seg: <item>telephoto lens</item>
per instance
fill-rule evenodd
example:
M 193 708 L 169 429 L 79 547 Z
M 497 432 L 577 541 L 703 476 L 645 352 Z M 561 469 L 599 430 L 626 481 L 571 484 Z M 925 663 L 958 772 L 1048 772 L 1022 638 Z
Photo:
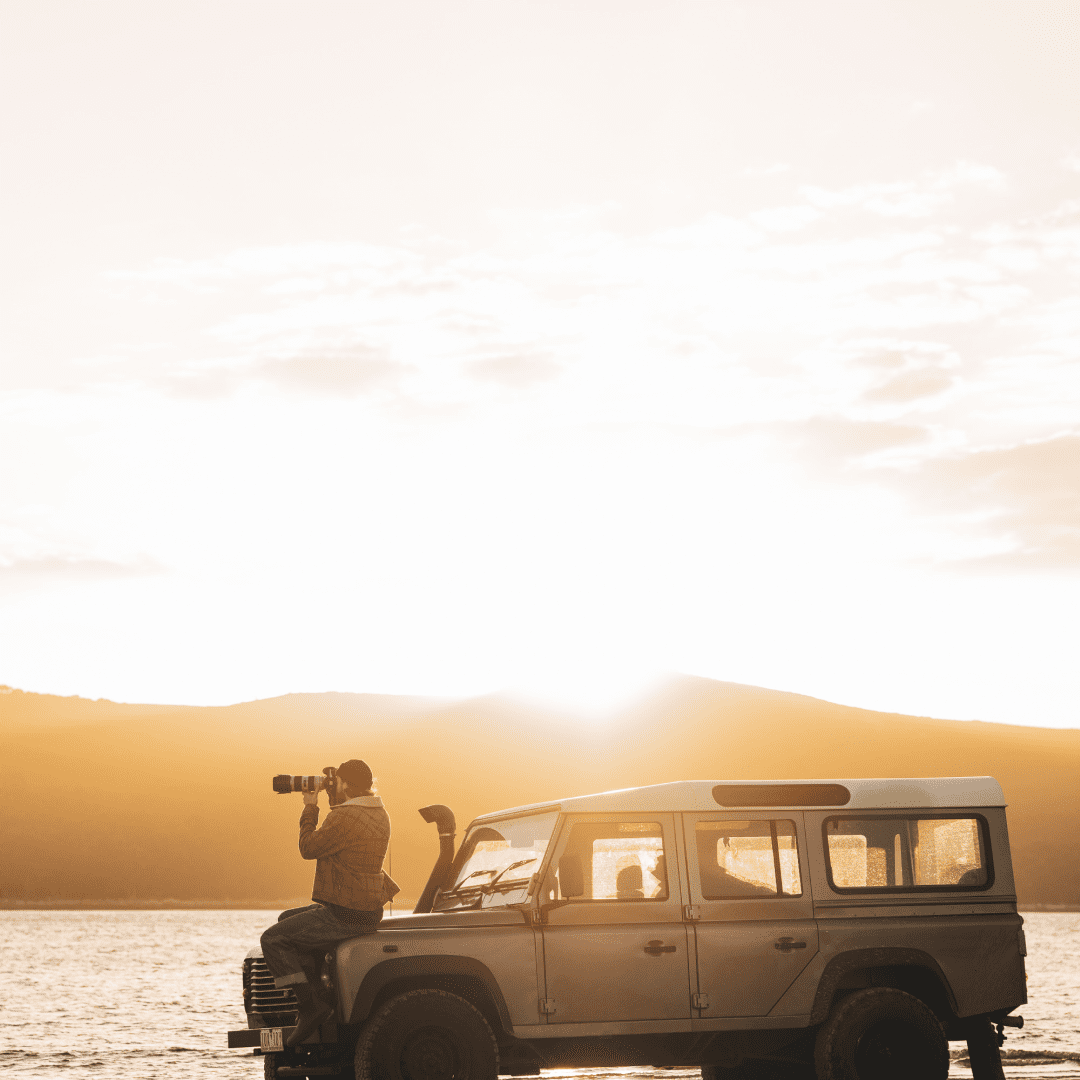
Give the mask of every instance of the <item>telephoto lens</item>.
M 275 793 L 284 794 L 295 792 L 303 792 L 318 791 L 328 787 L 329 779 L 323 775 L 309 775 L 305 776 L 297 775 L 279 774 L 273 778 L 273 789 Z

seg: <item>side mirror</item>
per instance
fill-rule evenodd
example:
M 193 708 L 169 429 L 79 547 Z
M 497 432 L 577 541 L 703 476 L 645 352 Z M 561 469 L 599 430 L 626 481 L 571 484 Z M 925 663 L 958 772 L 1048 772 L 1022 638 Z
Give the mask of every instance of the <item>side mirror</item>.
M 579 897 L 585 894 L 583 872 L 580 856 L 572 854 L 564 854 L 560 859 L 558 865 L 558 872 L 561 896 L 565 899 Z

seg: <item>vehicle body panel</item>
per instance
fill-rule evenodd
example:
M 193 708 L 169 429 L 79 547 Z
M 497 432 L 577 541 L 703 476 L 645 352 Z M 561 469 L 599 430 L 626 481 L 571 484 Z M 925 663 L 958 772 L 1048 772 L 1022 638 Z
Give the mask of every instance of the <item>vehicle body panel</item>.
M 550 911 L 542 927 L 547 1002 L 551 1003 L 548 1018 L 551 1024 L 690 1020 L 689 936 L 683 915 L 681 885 L 677 874 L 669 874 L 667 898 L 656 900 L 573 900 Z M 674 814 L 655 814 L 569 815 L 560 832 L 548 870 L 550 876 L 564 851 L 573 826 L 613 822 L 644 823 L 647 818 L 662 825 L 664 849 L 671 853 L 671 864 L 677 863 Z M 550 883 L 540 894 L 552 891 Z
M 535 932 L 519 911 L 491 913 L 478 910 L 445 916 L 449 925 L 431 925 L 429 916 L 420 916 L 428 925 L 416 926 L 416 917 L 386 920 L 377 932 L 343 942 L 337 949 L 338 994 L 343 1017 L 356 1020 L 355 1004 L 365 978 L 376 965 L 419 957 L 429 957 L 431 969 L 438 974 L 438 965 L 432 958 L 465 958 L 485 967 L 499 989 L 512 1025 L 539 1023 Z M 443 965 L 444 972 L 454 970 L 453 965 Z
M 698 1019 L 767 1016 L 816 953 L 818 932 L 814 919 L 802 812 L 782 810 L 785 819 L 795 821 L 801 895 L 759 899 L 709 899 L 703 894 L 695 833 L 698 823 L 721 823 L 737 819 L 764 822 L 778 818 L 777 810 L 761 811 L 731 811 L 683 814 L 684 844 L 687 852 L 690 900 L 697 916 L 693 923 L 698 973 L 697 988 L 705 1007 L 694 1010 Z
M 824 844 L 820 839 L 825 820 L 849 813 L 846 807 L 839 811 L 806 811 L 805 819 L 814 892 L 814 912 L 820 931 L 820 948 L 826 966 L 844 954 L 869 950 L 894 949 L 918 950 L 934 959 L 959 1017 L 1015 1008 L 1026 1001 L 1025 975 L 1020 943 L 1023 919 L 1016 913 L 1016 899 L 1004 807 L 994 806 L 970 806 L 958 808 L 985 821 L 993 872 L 991 885 L 979 891 L 919 891 L 912 889 L 901 892 L 841 891 L 830 885 Z M 888 815 L 888 809 L 860 811 L 860 816 Z M 806 986 L 798 1004 L 805 1000 Z
M 1002 790 L 994 777 L 932 777 L 928 778 L 881 778 L 793 780 L 782 781 L 786 785 L 839 785 L 848 789 L 850 797 L 843 805 L 843 810 L 911 807 L 924 808 L 965 808 L 975 806 L 1006 806 Z M 712 789 L 729 785 L 742 787 L 769 786 L 772 781 L 678 781 L 674 782 L 565 798 L 545 803 L 530 804 L 477 817 L 469 826 L 517 815 L 560 809 L 563 813 L 660 812 L 710 811 L 719 808 Z M 777 803 L 768 804 L 778 808 L 815 809 L 804 803 Z M 738 809 L 736 803 L 723 809 Z M 756 804 L 746 809 L 759 809 L 761 804 Z

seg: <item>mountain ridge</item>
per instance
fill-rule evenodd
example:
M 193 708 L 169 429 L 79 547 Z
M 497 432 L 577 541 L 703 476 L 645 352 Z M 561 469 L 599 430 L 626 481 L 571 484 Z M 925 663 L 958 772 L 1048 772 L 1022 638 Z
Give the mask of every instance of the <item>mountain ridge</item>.
M 679 675 L 604 719 L 590 722 L 568 711 L 500 695 L 455 699 L 335 692 L 299 694 L 225 706 L 138 705 L 13 691 L 0 694 L 0 755 L 19 782 L 0 791 L 0 838 L 7 856 L 0 874 L 0 903 L 126 900 L 131 903 L 233 901 L 246 897 L 295 898 L 309 889 L 313 869 L 295 851 L 300 798 L 272 795 L 269 778 L 277 772 L 309 773 L 356 755 L 370 761 L 394 824 L 393 871 L 407 898 L 419 895 L 437 852 L 436 834 L 418 818 L 417 807 L 439 801 L 454 808 L 460 830 L 478 813 L 578 794 L 681 779 L 782 779 L 875 776 L 995 775 L 1006 791 L 1020 901 L 1040 905 L 1080 904 L 1080 843 L 1068 798 L 1080 769 L 1080 731 L 884 713 L 750 685 Z

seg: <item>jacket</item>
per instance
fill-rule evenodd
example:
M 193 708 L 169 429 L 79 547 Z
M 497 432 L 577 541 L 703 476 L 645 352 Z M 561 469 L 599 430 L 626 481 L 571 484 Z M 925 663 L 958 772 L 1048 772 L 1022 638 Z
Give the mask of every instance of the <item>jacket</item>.
M 331 808 L 321 828 L 317 828 L 319 809 L 318 805 L 305 806 L 301 814 L 299 832 L 299 848 L 303 859 L 317 859 L 312 896 L 314 901 L 357 910 L 379 910 L 399 890 L 381 868 L 390 838 L 390 820 L 378 796 L 360 796 Z

